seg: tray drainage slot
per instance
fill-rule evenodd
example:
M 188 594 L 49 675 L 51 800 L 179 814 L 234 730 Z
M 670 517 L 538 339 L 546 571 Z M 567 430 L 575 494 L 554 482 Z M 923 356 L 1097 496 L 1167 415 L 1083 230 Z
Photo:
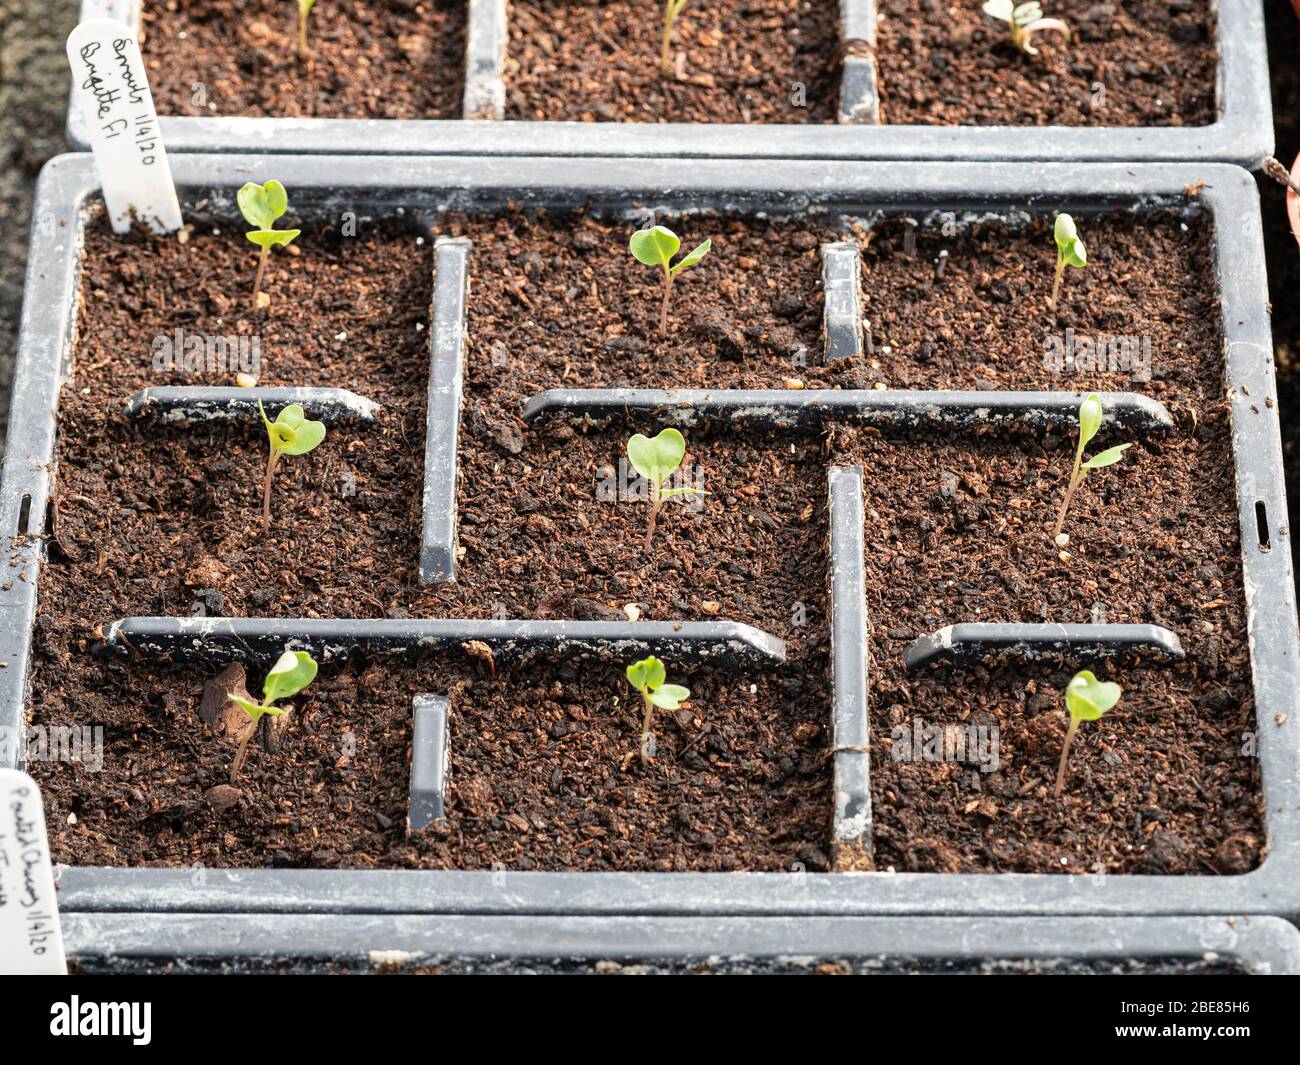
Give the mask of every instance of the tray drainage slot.
M 920 669 L 933 664 L 967 664 L 993 657 L 1010 655 L 1030 661 L 1045 658 L 1062 657 L 1072 660 L 1095 660 L 1129 655 L 1136 656 L 1146 655 L 1158 661 L 1169 662 L 1182 659 L 1185 654 L 1177 635 L 1163 626 L 1143 624 L 1034 624 L 969 623 L 947 626 L 914 641 L 904 653 L 908 669 Z
M 17 524 L 16 536 L 20 538 L 28 535 L 32 498 L 30 494 L 24 494 L 21 498 Z
M 1269 551 L 1271 547 L 1269 528 L 1266 505 L 1263 500 L 1257 500 L 1255 504 L 1255 514 L 1258 540 L 1261 551 Z
M 419 694 L 413 698 L 413 733 L 410 775 L 410 793 L 407 823 L 408 831 L 418 831 L 444 819 L 445 813 L 444 796 L 449 764 L 449 700 L 441 695 Z

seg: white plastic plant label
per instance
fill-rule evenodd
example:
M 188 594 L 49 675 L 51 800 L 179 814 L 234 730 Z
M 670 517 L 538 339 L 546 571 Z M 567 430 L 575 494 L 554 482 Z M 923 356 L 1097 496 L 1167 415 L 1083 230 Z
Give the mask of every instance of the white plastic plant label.
M 127 232 L 133 218 L 159 232 L 173 232 L 183 225 L 180 208 L 156 113 L 135 34 L 122 21 L 98 18 L 82 22 L 68 37 L 66 49 L 72 72 L 73 92 L 90 117 L 89 134 L 112 227 L 118 233 Z
M 38 786 L 26 773 L 11 769 L 0 769 L 0 975 L 45 974 L 66 974 L 67 969 L 56 904 L 55 889 L 45 825 L 43 805 Z

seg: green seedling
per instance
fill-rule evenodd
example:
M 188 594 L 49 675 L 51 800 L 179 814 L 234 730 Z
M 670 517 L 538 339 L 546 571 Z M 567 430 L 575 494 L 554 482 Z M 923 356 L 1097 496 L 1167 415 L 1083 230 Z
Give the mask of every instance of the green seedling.
M 243 185 L 237 194 L 237 202 L 245 221 L 257 228 L 246 233 L 247 239 L 261 248 L 253 292 L 253 308 L 257 309 L 269 302 L 269 297 L 262 297 L 261 288 L 270 250 L 275 245 L 288 245 L 300 234 L 300 230 L 275 230 L 274 223 L 287 211 L 287 195 L 284 186 L 279 181 L 269 180 L 263 186 L 250 181 Z
M 303 408 L 297 404 L 291 404 L 282 409 L 274 422 L 268 419 L 260 399 L 258 407 L 269 438 L 269 453 L 265 476 L 263 504 L 263 530 L 268 529 L 271 521 L 271 508 L 270 504 L 272 481 L 275 468 L 282 455 L 303 455 L 315 449 L 325 437 L 326 431 L 323 422 L 307 420 Z
M 1078 414 L 1079 432 L 1073 468 L 1052 538 L 1053 542 L 1062 547 L 1066 541 L 1062 535 L 1066 514 L 1075 492 L 1083 482 L 1089 471 L 1109 466 L 1120 461 L 1125 451 L 1132 443 L 1125 443 L 1105 450 L 1084 461 L 1082 456 L 1085 447 L 1096 435 L 1102 423 L 1104 412 L 1100 399 L 1095 393 L 1087 395 L 1080 405 Z
M 1044 18 L 1041 3 L 1037 2 L 1017 3 L 1012 0 L 986 0 L 982 7 L 986 14 L 1009 25 L 1013 45 L 1030 56 L 1038 53 L 1032 42 L 1032 37 L 1035 33 L 1049 30 L 1058 32 L 1067 44 L 1071 41 L 1071 31 L 1063 20 L 1056 18 Z
M 661 267 L 663 274 L 663 292 L 659 322 L 659 334 L 663 337 L 666 333 L 671 290 L 675 277 L 681 272 L 696 266 L 711 249 L 711 239 L 707 239 L 698 245 L 673 266 L 672 259 L 680 249 L 681 241 L 670 229 L 657 225 L 652 228 L 636 231 L 629 240 L 629 248 L 634 257 L 642 264 Z
M 644 704 L 644 713 L 640 739 L 640 757 L 644 766 L 653 759 L 651 726 L 655 708 L 677 710 L 684 701 L 690 698 L 690 690 L 682 685 L 666 684 L 666 669 L 662 661 L 652 655 L 627 667 L 626 673 L 629 683 L 641 694 Z
M 1057 249 L 1057 259 L 1054 283 L 1050 304 L 1051 313 L 1055 316 L 1062 280 L 1067 266 L 1081 268 L 1087 265 L 1087 256 L 1085 244 L 1078 235 L 1077 228 L 1071 216 L 1067 214 L 1059 214 L 1054 223 L 1054 238 Z
M 291 697 L 308 686 L 317 675 L 317 664 L 308 653 L 285 650 L 268 674 L 263 685 L 263 699 L 259 704 L 231 693 L 230 699 L 242 708 L 251 720 L 238 748 L 231 768 L 230 778 L 232 782 L 237 779 L 245 759 L 249 743 L 256 731 L 261 718 L 265 715 L 278 716 L 285 711 L 272 705 L 278 701 Z
M 298 53 L 300 58 L 305 59 L 309 57 L 310 53 L 307 34 L 308 18 L 316 0 L 296 0 L 298 11 Z
M 645 543 L 646 554 L 650 553 L 658 514 L 662 500 L 683 495 L 708 495 L 706 491 L 691 487 L 662 488 L 663 482 L 678 469 L 685 454 L 685 439 L 677 429 L 662 429 L 653 439 L 637 433 L 629 439 L 626 446 L 628 458 L 637 473 L 646 478 L 650 487 L 651 509 Z
M 1072 740 L 1081 722 L 1097 720 L 1114 707 L 1121 697 L 1122 690 L 1117 683 L 1099 681 L 1091 671 L 1083 670 L 1076 673 L 1067 685 L 1065 699 L 1070 719 L 1059 764 L 1054 796 L 1059 799 L 1063 789 L 1068 756 Z
M 686 6 L 688 0 L 665 0 L 664 9 L 664 18 L 661 44 L 660 65 L 660 74 L 662 78 L 667 79 L 671 76 L 671 34 L 676 21 Z

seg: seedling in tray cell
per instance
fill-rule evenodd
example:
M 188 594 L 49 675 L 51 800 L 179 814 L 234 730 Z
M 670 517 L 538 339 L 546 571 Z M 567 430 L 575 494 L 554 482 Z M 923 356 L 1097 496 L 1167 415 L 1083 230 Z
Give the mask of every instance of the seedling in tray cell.
M 277 245 L 288 245 L 300 234 L 300 230 L 275 230 L 274 223 L 287 211 L 287 192 L 279 181 L 271 180 L 262 185 L 251 182 L 245 183 L 237 193 L 237 203 L 246 222 L 258 228 L 246 233 L 248 240 L 261 248 L 253 292 L 253 306 L 256 310 L 270 300 L 260 292 L 271 247 Z
M 646 553 L 650 553 L 658 514 L 662 501 L 677 496 L 710 494 L 704 490 L 685 486 L 662 488 L 663 483 L 678 469 L 685 454 L 685 439 L 677 429 L 666 428 L 652 439 L 637 433 L 629 439 L 626 446 L 628 458 L 637 473 L 646 478 L 649 484 L 651 508 L 645 544 Z
M 671 39 L 672 31 L 676 21 L 686 6 L 689 0 L 664 0 L 664 18 L 661 43 L 660 64 L 660 76 L 665 79 L 671 77 Z
M 1052 294 L 1050 302 L 1050 310 L 1055 316 L 1062 281 L 1067 266 L 1081 268 L 1087 265 L 1087 256 L 1085 244 L 1078 235 L 1076 224 L 1069 214 L 1059 214 L 1054 223 L 1054 239 L 1057 249 L 1057 260 Z
M 307 59 L 310 53 L 307 34 L 308 18 L 316 0 L 296 0 L 298 11 L 298 53 L 300 58 Z
M 308 653 L 285 650 L 268 674 L 263 686 L 263 699 L 259 704 L 231 693 L 230 699 L 243 709 L 250 718 L 250 722 L 239 744 L 231 768 L 230 778 L 232 782 L 236 780 L 243 766 L 249 744 L 263 715 L 279 716 L 285 709 L 273 705 L 277 702 L 293 696 L 308 686 L 316 676 L 318 668 L 317 664 Z
M 268 530 L 271 519 L 271 490 L 274 471 L 281 455 L 303 455 L 315 449 L 324 439 L 326 432 L 323 422 L 308 420 L 301 405 L 291 404 L 283 408 L 273 423 L 267 416 L 260 399 L 258 408 L 267 431 L 269 442 L 269 453 L 265 476 L 263 502 L 263 528 Z
M 1070 719 L 1062 750 L 1054 793 L 1055 798 L 1061 797 L 1064 785 L 1068 756 L 1072 740 L 1081 722 L 1097 720 L 1114 707 L 1121 697 L 1122 690 L 1117 683 L 1099 681 L 1091 671 L 1083 670 L 1076 673 L 1067 685 L 1065 699 Z
M 676 710 L 690 697 L 689 689 L 681 685 L 665 683 L 667 674 L 664 663 L 654 656 L 650 656 L 627 667 L 626 673 L 629 683 L 642 695 L 644 710 L 639 749 L 642 763 L 648 764 L 653 759 L 651 726 L 655 709 Z
M 1009 25 L 1013 45 L 1030 56 L 1038 53 L 1032 42 L 1032 37 L 1035 33 L 1048 30 L 1058 32 L 1068 44 L 1072 36 L 1068 26 L 1061 18 L 1044 18 L 1041 3 L 1033 2 L 1015 4 L 1013 0 L 987 0 L 983 5 L 984 13 Z
M 1119 462 L 1132 443 L 1125 443 L 1105 450 L 1083 462 L 1083 449 L 1095 437 L 1101 425 L 1104 413 L 1100 398 L 1095 394 L 1088 394 L 1080 405 L 1078 414 L 1079 424 L 1079 433 L 1073 468 L 1052 536 L 1053 542 L 1062 547 L 1066 541 L 1062 532 L 1068 508 L 1076 491 L 1091 470 L 1102 468 Z
M 659 266 L 663 273 L 663 292 L 659 322 L 659 336 L 666 335 L 669 305 L 673 282 L 678 274 L 697 265 L 711 249 L 711 239 L 706 239 L 673 266 L 672 260 L 679 250 L 681 243 L 677 235 L 665 227 L 657 225 L 649 229 L 639 230 L 632 235 L 629 242 L 630 251 L 639 262 L 651 266 Z

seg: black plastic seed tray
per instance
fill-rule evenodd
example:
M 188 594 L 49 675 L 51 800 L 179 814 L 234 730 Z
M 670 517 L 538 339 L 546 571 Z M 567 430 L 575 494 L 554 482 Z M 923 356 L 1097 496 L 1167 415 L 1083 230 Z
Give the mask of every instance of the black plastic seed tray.
M 362 935 L 380 915 L 460 915 L 503 937 L 519 916 L 746 918 L 755 930 L 776 916 L 863 917 L 904 914 L 980 916 L 1300 915 L 1300 719 L 1296 609 L 1274 390 L 1257 192 L 1245 170 L 1213 164 L 1131 166 L 754 162 L 739 173 L 732 163 L 703 161 L 685 171 L 665 160 L 590 160 L 579 171 L 566 160 L 299 158 L 188 155 L 173 160 L 183 200 L 224 216 L 234 212 L 233 193 L 245 180 L 273 173 L 295 191 L 295 207 L 308 222 L 350 209 L 374 218 L 397 212 L 486 211 L 508 203 L 562 209 L 583 205 L 618 218 L 717 209 L 754 214 L 826 217 L 952 211 L 957 218 L 1165 207 L 1211 214 L 1231 408 L 1250 648 L 1269 852 L 1259 868 L 1240 876 L 945 874 L 862 871 L 871 854 L 865 621 L 862 591 L 861 477 L 851 468 L 827 470 L 835 703 L 825 709 L 835 736 L 835 796 L 827 796 L 826 818 L 834 826 L 836 873 L 705 873 L 239 869 L 81 868 L 62 869 L 60 901 L 80 948 L 93 953 L 99 928 L 109 955 L 129 929 L 133 953 L 146 953 L 151 926 L 164 955 L 182 934 L 221 936 L 221 921 L 284 932 L 313 925 L 304 915 L 356 915 L 337 925 L 340 944 L 360 936 L 379 950 L 394 943 L 388 935 Z M 26 704 L 32 627 L 50 495 L 58 472 L 51 470 L 58 388 L 70 368 L 84 207 L 97 191 L 92 159 L 66 156 L 49 163 L 40 180 L 38 209 L 63 223 L 34 233 L 0 513 L 17 579 L 0 597 L 0 721 L 4 763 L 15 761 Z M 206 629 L 172 619 L 133 619 L 116 627 L 100 618 L 106 643 L 146 657 L 184 657 L 182 645 L 212 661 L 271 655 L 282 637 L 330 641 L 358 621 L 221 621 Z M 1045 410 L 1061 410 L 1078 395 L 987 393 L 1003 414 L 1042 423 Z M 771 637 L 748 630 L 739 645 L 774 653 L 738 655 L 726 668 L 764 671 L 778 660 Z M 1167 430 L 1167 413 L 1136 403 L 1131 432 L 1157 434 Z M 723 620 L 701 637 L 705 649 L 733 648 L 739 630 Z M 542 653 L 566 654 L 563 631 L 540 634 Z M 759 393 L 759 403 L 779 415 L 791 396 Z M 508 631 L 463 628 L 464 639 L 510 638 Z M 296 637 L 284 630 L 249 641 L 264 624 L 302 628 Z M 372 927 L 412 930 L 430 927 L 413 920 Z M 976 417 L 940 430 L 959 434 L 980 423 Z M 658 635 L 631 623 L 618 638 Z M 129 915 L 175 915 L 151 925 Z M 222 627 L 234 624 L 242 639 L 221 639 Z M 919 410 L 934 398 L 916 393 Z
M 62 933 L 70 961 L 82 972 L 273 972 L 616 973 L 796 974 L 834 972 L 873 974 L 945 973 L 1294 975 L 1300 972 L 1300 931 L 1275 917 L 984 918 L 920 917 L 860 918 L 675 918 L 671 917 L 302 915 L 270 917 L 256 915 L 65 913 Z
M 879 125 L 874 49 L 876 0 L 840 0 L 840 33 L 846 56 L 841 68 L 837 125 L 566 122 L 501 121 L 505 96 L 502 78 L 509 16 L 505 0 L 470 0 L 463 120 L 400 120 L 161 116 L 163 141 L 172 152 L 243 152 L 638 157 L 950 160 L 1199 160 L 1228 162 L 1253 168 L 1273 152 L 1273 138 L 1262 0 L 1228 0 L 1216 5 L 1219 60 L 1217 121 L 1200 127 L 1052 127 Z M 83 0 L 82 19 L 109 16 L 137 27 L 141 0 Z M 74 148 L 87 149 L 91 116 L 76 104 L 69 111 L 68 136 Z

